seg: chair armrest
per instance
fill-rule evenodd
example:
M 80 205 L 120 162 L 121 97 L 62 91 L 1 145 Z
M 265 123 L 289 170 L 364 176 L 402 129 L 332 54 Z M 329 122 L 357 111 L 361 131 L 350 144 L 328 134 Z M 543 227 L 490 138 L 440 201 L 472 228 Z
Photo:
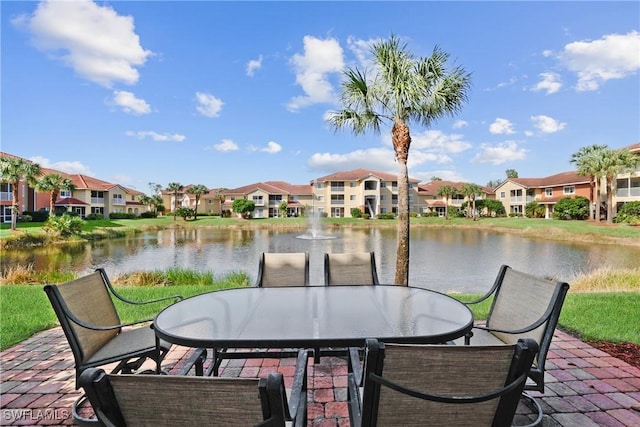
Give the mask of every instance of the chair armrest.
M 544 323 L 549 320 L 552 314 L 553 310 L 553 305 L 550 305 L 542 316 L 533 323 L 523 328 L 510 330 L 506 329 L 493 328 L 485 326 L 479 325 L 474 325 L 474 328 L 484 330 L 490 332 L 494 332 L 514 334 L 520 334 L 528 332 L 533 330 L 539 327 Z
M 293 420 L 296 426 L 302 421 L 301 417 L 306 419 L 307 391 L 307 376 L 308 350 L 303 349 L 298 352 L 296 365 L 290 397 L 288 404 L 290 414 L 295 414 Z
M 103 331 L 107 331 L 117 329 L 119 329 L 123 327 L 134 326 L 146 323 L 153 321 L 153 318 L 145 319 L 132 322 L 123 323 L 115 325 L 105 326 L 101 326 L 89 324 L 78 318 L 72 313 L 65 309 L 65 316 L 71 320 L 74 323 L 84 328 L 92 330 Z
M 348 350 L 348 373 L 353 374 L 354 378 L 359 386 L 361 386 L 363 381 L 362 375 L 363 369 L 360 360 L 360 349 L 356 347 L 350 347 Z
M 137 305 L 141 305 L 165 301 L 173 299 L 175 303 L 185 298 L 181 295 L 174 295 L 155 299 L 146 301 L 134 301 L 126 298 L 117 292 L 111 282 L 103 268 L 99 268 L 95 271 L 99 272 L 104 282 L 109 289 L 112 294 L 121 301 L 128 304 Z

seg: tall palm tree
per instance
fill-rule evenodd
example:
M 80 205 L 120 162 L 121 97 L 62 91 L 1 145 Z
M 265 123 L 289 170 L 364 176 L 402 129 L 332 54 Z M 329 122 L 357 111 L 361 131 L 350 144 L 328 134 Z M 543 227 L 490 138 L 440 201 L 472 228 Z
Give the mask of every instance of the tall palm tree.
M 39 164 L 20 158 L 6 157 L 0 157 L 0 171 L 1 181 L 11 184 L 12 190 L 11 228 L 11 230 L 16 230 L 17 226 L 17 216 L 19 212 L 19 187 L 21 181 L 26 182 L 29 186 L 33 186 L 36 178 L 40 173 L 40 168 Z
M 452 197 L 458 193 L 458 190 L 454 187 L 450 185 L 443 185 L 438 189 L 437 196 L 440 197 L 444 197 L 445 199 L 445 218 L 447 219 L 449 218 L 448 211 L 449 201 Z
M 36 190 L 44 192 L 46 191 L 50 193 L 49 202 L 49 216 L 52 217 L 55 215 L 55 202 L 59 195 L 61 190 L 73 191 L 76 187 L 71 179 L 62 176 L 56 173 L 51 173 L 43 176 L 38 179 L 35 185 Z
M 168 184 L 167 190 L 171 192 L 173 196 L 173 205 L 174 221 L 176 220 L 177 202 L 177 197 L 178 195 L 183 189 L 184 188 L 182 184 L 175 182 L 173 182 Z
M 391 125 L 391 136 L 396 159 L 399 165 L 398 182 L 398 210 L 397 255 L 395 275 L 395 284 L 408 285 L 409 265 L 409 187 L 407 163 L 411 141 L 409 123 L 414 122 L 429 128 L 437 119 L 460 111 L 467 98 L 470 87 L 470 75 L 461 67 L 445 68 L 450 55 L 436 46 L 430 57 L 416 58 L 398 38 L 391 34 L 390 40 L 376 42 L 372 47 L 374 69 L 370 74 L 357 68 L 347 69 L 344 74 L 341 97 L 343 109 L 331 113 L 326 121 L 336 129 L 349 128 L 357 135 L 369 130 L 380 133 L 382 125 Z
M 592 191 L 590 199 L 596 202 L 590 204 L 590 217 L 595 218 L 596 222 L 600 222 L 600 205 L 601 203 L 599 191 L 599 180 L 596 176 L 599 174 L 600 164 L 604 154 L 603 153 L 608 149 L 608 145 L 599 145 L 595 144 L 589 146 L 583 147 L 571 156 L 571 163 L 575 163 L 578 169 L 578 174 L 582 176 L 590 176 L 590 186 Z
M 471 183 L 467 183 L 462 186 L 461 191 L 463 195 L 467 198 L 467 206 L 471 205 L 471 208 L 467 210 L 469 214 L 468 216 L 474 219 L 476 218 L 475 211 L 476 213 L 476 206 L 475 202 L 477 197 L 482 195 L 483 192 L 481 187 L 476 184 Z
M 596 176 L 600 178 L 605 178 L 606 186 L 607 208 L 607 223 L 612 224 L 615 211 L 613 204 L 613 195 L 616 189 L 616 175 L 635 171 L 640 164 L 640 157 L 633 154 L 626 148 L 622 149 L 609 149 L 603 150 L 598 170 Z
M 208 188 L 204 185 L 200 184 L 190 187 L 186 192 L 195 196 L 195 198 L 194 219 L 197 219 L 197 213 L 199 202 L 201 196 L 208 193 L 209 192 Z

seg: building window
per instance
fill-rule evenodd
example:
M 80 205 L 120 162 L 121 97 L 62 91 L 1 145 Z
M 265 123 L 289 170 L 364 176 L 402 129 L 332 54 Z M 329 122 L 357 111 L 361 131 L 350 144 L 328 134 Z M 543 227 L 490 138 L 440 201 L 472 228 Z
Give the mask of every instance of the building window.
M 350 200 L 352 201 L 356 200 L 356 196 L 354 195 L 350 195 Z
M 501 199 L 505 199 L 506 197 L 506 192 L 502 191 L 501 193 L 500 191 L 500 197 Z
M 331 191 L 344 191 L 344 182 L 342 181 L 338 181 L 334 182 L 331 182 Z
M 385 194 L 381 194 L 380 197 L 381 201 L 382 201 L 386 200 L 386 196 Z
M 386 188 L 386 182 L 382 181 L 380 183 L 380 187 L 382 188 Z
M 356 187 L 356 183 L 354 182 L 350 182 L 350 187 L 352 188 Z
M 548 197 L 552 197 L 553 195 L 553 189 L 551 188 L 545 188 L 545 196 Z
M 252 201 L 257 205 L 262 205 L 263 203 L 263 196 L 261 195 L 256 195 L 252 196 Z
M 59 196 L 62 198 L 68 198 L 72 196 L 72 192 L 68 190 L 61 190 Z
M 575 194 L 575 186 L 564 186 L 563 189 L 563 194 Z
M 104 208 L 102 207 L 92 207 L 91 209 L 91 213 L 94 214 L 99 214 L 104 215 Z
M 123 205 L 125 204 L 124 199 L 122 194 L 113 194 L 112 197 L 112 203 L 118 205 Z
M 331 195 L 331 204 L 343 204 L 344 202 L 344 195 Z
M 368 190 L 376 190 L 377 188 L 377 182 L 375 181 L 371 181 L 371 180 L 369 181 L 365 181 L 364 186 L 365 188 L 363 189 Z M 381 186 L 382 188 L 382 184 L 381 182 Z
M 104 192 L 102 191 L 91 191 L 91 203 L 104 203 Z

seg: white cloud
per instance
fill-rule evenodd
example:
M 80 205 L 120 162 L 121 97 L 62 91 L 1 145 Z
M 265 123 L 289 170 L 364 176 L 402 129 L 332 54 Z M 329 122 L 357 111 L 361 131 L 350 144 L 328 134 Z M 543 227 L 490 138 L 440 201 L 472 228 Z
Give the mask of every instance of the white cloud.
M 453 128 L 455 129 L 459 129 L 468 126 L 468 122 L 463 120 L 458 120 L 453 124 Z
M 480 152 L 470 161 L 473 163 L 489 163 L 494 165 L 498 165 L 510 161 L 517 160 L 521 160 L 525 158 L 526 150 L 519 147 L 515 141 L 508 141 L 503 143 L 495 145 L 483 144 L 480 147 Z
M 124 112 L 136 115 L 140 115 L 149 114 L 151 110 L 150 106 L 145 100 L 137 98 L 135 96 L 132 92 L 124 91 L 114 91 L 112 101 L 115 106 L 121 107 Z
M 371 39 L 367 40 L 357 39 L 350 35 L 347 40 L 347 45 L 349 49 L 355 56 L 359 65 L 365 69 L 370 69 L 374 68 L 373 59 L 372 48 L 374 44 L 380 42 L 382 39 Z
M 207 150 L 219 151 L 223 152 L 230 151 L 237 151 L 239 148 L 237 144 L 231 140 L 229 139 L 224 139 L 218 144 L 204 148 Z
M 213 118 L 214 117 L 218 117 L 221 110 L 224 104 L 221 99 L 217 98 L 213 95 L 206 93 L 201 92 L 197 92 L 196 97 L 199 105 L 196 108 L 198 112 L 204 116 Z
M 282 149 L 281 145 L 273 141 L 269 141 L 266 147 L 259 150 L 270 154 L 274 154 L 280 152 Z
M 414 151 L 427 151 L 439 153 L 459 153 L 472 147 L 471 144 L 463 139 L 463 135 L 457 134 L 446 134 L 438 130 L 430 130 L 420 133 L 412 134 L 411 150 L 410 157 L 414 154 Z
M 545 91 L 547 95 L 555 93 L 559 91 L 563 84 L 560 81 L 560 77 L 558 74 L 549 72 L 550 73 L 541 73 L 539 76 L 541 77 L 541 81 L 536 84 L 532 89 L 532 91 Z
M 255 71 L 261 68 L 262 66 L 262 62 L 263 58 L 261 54 L 257 59 L 251 60 L 247 63 L 246 74 L 251 77 L 254 75 Z
M 89 176 L 94 176 L 94 174 L 89 167 L 77 161 L 68 161 L 52 162 L 47 158 L 40 156 L 30 157 L 29 160 L 40 165 L 41 167 L 55 170 L 67 173 L 68 174 L 81 174 Z
M 576 91 L 591 91 L 596 90 L 605 82 L 612 79 L 620 79 L 636 75 L 640 67 L 640 33 L 634 30 L 626 34 L 615 34 L 605 35 L 600 39 L 592 41 L 580 41 L 567 44 L 559 56 L 562 65 L 568 70 L 576 73 L 578 77 Z
M 181 142 L 185 140 L 186 136 L 179 134 L 171 134 L 163 133 L 165 134 L 158 133 L 154 131 L 126 131 L 126 136 L 134 137 L 138 139 L 145 139 L 149 138 L 155 141 L 168 141 Z
M 372 148 L 364 150 L 358 150 L 344 154 L 324 153 L 315 153 L 308 159 L 308 166 L 315 171 L 326 171 L 347 170 L 363 168 L 381 171 L 388 171 L 392 172 L 397 171 L 397 165 L 393 151 L 385 148 Z
M 318 103 L 336 102 L 336 97 L 333 87 L 328 78 L 331 73 L 341 72 L 344 67 L 343 51 L 337 40 L 331 38 L 323 40 L 310 36 L 305 36 L 303 40 L 304 54 L 294 54 L 290 61 L 294 68 L 296 75 L 296 83 L 300 86 L 306 95 L 293 97 L 286 107 L 293 112 L 307 106 Z
M 533 123 L 535 128 L 544 133 L 555 133 L 563 129 L 566 125 L 566 123 L 559 122 L 559 121 L 548 116 L 542 115 L 536 116 L 531 116 L 531 120 Z
M 35 47 L 70 67 L 83 78 L 109 88 L 115 83 L 135 84 L 139 78 L 138 67 L 143 65 L 152 52 L 141 47 L 139 37 L 134 30 L 134 19 L 130 16 L 120 16 L 110 7 L 98 5 L 88 0 L 76 0 L 72 1 L 41 1 L 32 16 L 22 15 L 16 18 L 11 22 L 30 33 L 32 42 Z
M 490 133 L 495 134 L 511 134 L 515 133 L 513 128 L 513 124 L 509 120 L 501 118 L 497 118 L 489 127 Z

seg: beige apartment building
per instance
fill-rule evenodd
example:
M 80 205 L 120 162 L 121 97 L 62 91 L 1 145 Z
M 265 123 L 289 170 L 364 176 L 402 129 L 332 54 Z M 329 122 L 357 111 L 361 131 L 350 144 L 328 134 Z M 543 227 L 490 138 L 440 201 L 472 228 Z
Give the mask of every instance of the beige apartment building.
M 231 211 L 233 202 L 237 198 L 252 200 L 255 205 L 255 209 L 253 213 L 253 218 L 262 218 L 277 217 L 281 216 L 280 207 L 283 201 L 286 203 L 286 215 L 292 217 L 305 215 L 306 209 L 313 206 L 312 188 L 311 185 L 295 185 L 282 181 L 269 181 L 250 184 L 242 187 L 224 191 L 224 202 L 221 207 L 225 211 Z
M 455 207 L 460 208 L 464 202 L 468 201 L 462 190 L 466 183 L 443 180 L 438 180 L 419 185 L 418 189 L 419 203 L 417 212 L 421 214 L 429 214 L 435 211 L 439 217 L 445 217 L 447 204 L 451 207 Z M 447 202 L 446 198 L 438 195 L 440 188 L 446 185 L 454 188 L 459 192 L 452 197 Z M 495 193 L 492 188 L 484 186 L 479 186 L 483 193 L 478 196 L 474 200 L 489 199 L 495 198 Z
M 545 218 L 551 218 L 554 206 L 561 198 L 583 196 L 590 200 L 591 189 L 590 178 L 578 175 L 577 172 L 564 172 L 543 178 L 509 178 L 496 187 L 495 192 L 496 199 L 502 202 L 508 215 L 524 215 L 526 205 L 534 201 L 545 206 Z
M 355 169 L 355 170 L 339 172 L 315 179 L 312 184 L 313 188 L 314 212 L 327 215 L 329 217 L 351 217 L 351 209 L 356 208 L 373 217 L 381 213 L 398 213 L 398 184 L 396 175 L 364 169 Z M 409 199 L 410 211 L 417 211 L 419 205 L 418 194 L 418 186 L 419 180 L 409 178 Z

